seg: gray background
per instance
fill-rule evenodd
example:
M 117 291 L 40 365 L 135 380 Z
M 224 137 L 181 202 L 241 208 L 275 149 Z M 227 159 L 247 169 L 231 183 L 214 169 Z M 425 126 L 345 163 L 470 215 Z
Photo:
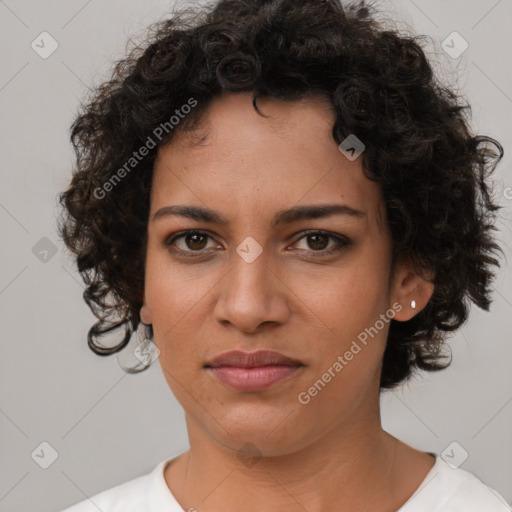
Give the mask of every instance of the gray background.
M 142 35 L 146 26 L 167 14 L 174 3 L 157 0 L 46 0 L 0 0 L 0 32 L 2 55 L 0 70 L 1 175 L 0 214 L 2 241 L 0 276 L 1 345 L 0 370 L 0 510 L 13 512 L 56 511 L 120 483 L 150 471 L 159 461 L 188 449 L 183 411 L 169 390 L 157 363 L 139 376 L 123 373 L 115 356 L 100 358 L 88 350 L 85 333 L 94 320 L 82 299 L 83 285 L 56 234 L 56 194 L 67 186 L 73 161 L 68 131 L 80 100 L 89 86 L 103 81 L 113 60 L 123 55 L 128 36 Z M 470 455 L 461 467 L 475 473 L 512 503 L 512 400 L 511 343 L 512 287 L 510 267 L 505 262 L 494 285 L 494 300 L 490 314 L 473 307 L 469 322 L 451 339 L 454 360 L 450 369 L 416 379 L 399 390 L 382 395 L 384 428 L 419 449 L 440 453 L 455 440 Z M 505 146 L 506 156 L 495 174 L 497 196 L 503 206 L 500 239 L 511 241 L 512 178 L 510 171 L 512 101 L 511 38 L 512 0 L 399 0 L 378 3 L 384 11 L 432 38 L 431 54 L 442 68 L 445 80 L 456 85 L 472 103 L 474 130 L 496 137 Z M 42 59 L 30 46 L 43 30 L 49 32 L 60 46 L 48 59 Z M 450 58 L 442 48 L 442 41 L 455 30 L 470 44 L 460 58 Z M 59 454 L 49 469 L 42 469 L 30 455 L 45 441 Z M 510 259 L 510 243 L 503 242 L 505 252 Z

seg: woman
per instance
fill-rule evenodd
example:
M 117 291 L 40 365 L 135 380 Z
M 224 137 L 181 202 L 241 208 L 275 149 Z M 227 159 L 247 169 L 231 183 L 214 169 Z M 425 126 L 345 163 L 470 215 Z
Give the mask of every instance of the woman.
M 85 299 L 100 321 L 89 331 L 89 347 L 102 356 L 124 349 L 134 331 L 146 335 L 137 356 L 147 367 L 157 356 L 170 388 L 185 410 L 190 449 L 173 459 L 162 461 L 151 473 L 105 491 L 70 508 L 67 512 L 131 510 L 267 511 L 502 511 L 509 510 L 502 497 L 467 471 L 452 468 L 438 455 L 419 451 L 383 431 L 380 420 L 379 391 L 396 387 L 418 370 L 437 371 L 449 365 L 443 352 L 445 336 L 466 322 L 470 301 L 488 311 L 489 289 L 500 249 L 492 235 L 496 209 L 485 177 L 502 155 L 501 145 L 491 139 L 472 135 L 459 97 L 436 80 L 417 39 L 382 29 L 364 4 L 344 7 L 337 1 L 221 0 L 215 7 L 160 23 L 147 49 L 137 49 L 117 66 L 113 79 L 102 86 L 73 125 L 72 136 L 78 163 L 70 188 L 61 197 L 65 214 L 60 230 L 87 284 Z M 99 341 L 105 333 L 125 328 L 118 346 L 107 348 Z

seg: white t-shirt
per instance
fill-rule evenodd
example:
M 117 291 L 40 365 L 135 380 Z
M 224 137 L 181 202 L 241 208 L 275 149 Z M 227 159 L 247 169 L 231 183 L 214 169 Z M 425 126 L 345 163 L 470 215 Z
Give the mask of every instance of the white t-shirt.
M 436 455 L 436 462 L 417 490 L 397 512 L 512 512 L 503 497 L 485 484 L 470 472 L 460 469 L 454 469 L 440 457 Z M 128 512 L 184 512 L 168 487 L 164 478 L 164 468 L 177 457 L 161 461 L 151 473 L 141 476 L 109 489 L 66 509 L 62 512 Z

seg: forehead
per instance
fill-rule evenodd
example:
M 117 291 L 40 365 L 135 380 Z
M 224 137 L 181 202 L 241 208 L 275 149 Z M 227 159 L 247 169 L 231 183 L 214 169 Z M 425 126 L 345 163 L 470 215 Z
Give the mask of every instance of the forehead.
M 261 114 L 253 107 L 252 93 L 229 93 L 216 98 L 210 105 L 193 131 L 179 131 L 170 143 L 160 149 L 155 163 L 151 202 L 151 212 L 169 204 L 200 204 L 226 213 L 226 217 L 243 214 L 262 216 L 268 211 L 269 216 L 278 209 L 301 203 L 309 204 L 342 202 L 365 212 L 378 221 L 381 216 L 380 188 L 363 175 L 361 157 L 351 162 L 340 152 L 332 134 L 335 114 L 328 100 L 319 96 L 292 102 L 268 98 L 258 99 L 257 104 Z

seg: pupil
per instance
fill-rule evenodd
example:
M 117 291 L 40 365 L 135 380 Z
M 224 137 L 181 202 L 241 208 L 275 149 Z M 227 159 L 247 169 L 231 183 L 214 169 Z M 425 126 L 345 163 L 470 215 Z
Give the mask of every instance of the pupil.
M 324 242 L 328 239 L 325 235 L 317 234 L 315 235 L 311 235 L 307 238 L 311 239 L 315 239 L 317 241 L 315 241 L 311 244 L 309 244 L 311 248 L 316 249 L 324 249 L 327 245 L 324 243 L 317 243 L 319 238 L 324 240 Z
M 205 239 L 204 235 L 198 234 L 189 234 L 187 238 L 187 245 L 192 249 L 199 249 L 204 248 L 200 245 L 205 245 L 197 241 L 199 239 Z M 198 243 L 200 247 L 194 246 L 195 243 Z M 193 241 L 190 243 L 191 239 Z

